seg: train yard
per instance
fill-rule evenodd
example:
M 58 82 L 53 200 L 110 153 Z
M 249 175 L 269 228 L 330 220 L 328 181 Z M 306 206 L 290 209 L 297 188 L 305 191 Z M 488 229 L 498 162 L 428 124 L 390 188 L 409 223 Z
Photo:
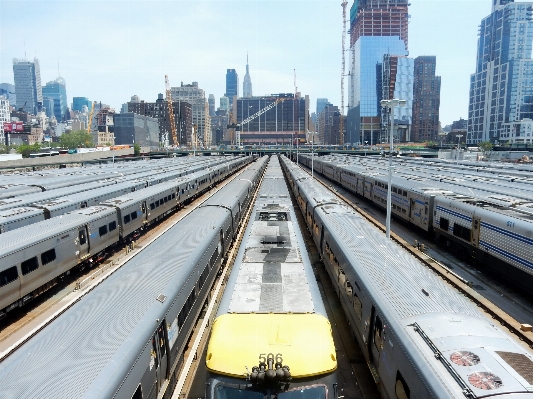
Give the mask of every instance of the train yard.
M 0 191 L 0 305 L 4 319 L 0 337 L 0 396 L 8 398 L 38 397 L 205 398 L 420 398 L 533 397 L 533 343 L 531 302 L 523 287 L 528 285 L 531 244 L 521 235 L 530 228 L 527 171 L 511 170 L 494 177 L 488 169 L 479 172 L 479 186 L 472 185 L 474 170 L 457 169 L 453 181 L 443 165 L 430 166 L 407 162 L 398 167 L 393 186 L 394 241 L 388 241 L 378 227 L 381 213 L 369 204 L 383 205 L 383 162 L 330 157 L 312 161 L 324 185 L 282 155 L 253 160 L 249 157 L 190 157 L 186 161 L 163 160 L 106 169 L 95 167 L 49 175 L 30 175 L 23 185 L 19 176 L 7 176 Z M 515 241 L 502 248 L 502 239 L 484 231 L 496 221 L 503 214 L 516 230 L 491 229 Z M 505 276 L 522 287 L 520 292 L 494 278 L 506 268 L 515 268 Z M 484 258 L 491 266 L 488 276 L 469 264 Z M 449 227 L 441 228 L 451 210 L 469 212 L 470 219 L 448 217 Z M 450 246 L 464 258 L 459 260 L 439 249 Z M 310 167 L 311 157 L 300 156 L 300 162 Z M 416 174 L 423 184 L 414 184 Z

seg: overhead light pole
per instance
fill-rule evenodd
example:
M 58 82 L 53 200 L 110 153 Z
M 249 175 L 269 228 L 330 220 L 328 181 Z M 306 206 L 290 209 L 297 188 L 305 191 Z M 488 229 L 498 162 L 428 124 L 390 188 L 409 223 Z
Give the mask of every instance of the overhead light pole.
M 441 144 L 440 142 L 440 147 L 442 151 L 443 139 L 446 135 L 447 137 L 447 133 L 443 131 L 441 132 L 438 133 L 438 134 L 440 138 Z
M 389 157 L 388 180 L 387 203 L 386 226 L 386 237 L 390 240 L 390 231 L 391 209 L 391 205 L 392 165 L 393 139 L 394 112 L 394 106 L 406 106 L 406 100 L 398 99 L 392 99 L 390 100 L 381 100 L 380 105 L 384 108 L 390 108 L 390 142 Z
M 458 139 L 458 145 L 457 150 L 456 163 L 458 164 L 460 148 L 460 138 L 464 136 L 461 134 L 457 134 L 456 136 Z

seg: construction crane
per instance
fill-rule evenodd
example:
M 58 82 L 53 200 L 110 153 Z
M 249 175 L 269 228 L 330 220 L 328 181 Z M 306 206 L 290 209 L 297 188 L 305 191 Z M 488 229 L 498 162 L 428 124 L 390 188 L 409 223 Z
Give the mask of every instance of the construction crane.
M 297 94 L 296 75 L 296 71 L 294 68 L 294 95 L 293 116 L 293 125 L 295 132 L 297 146 L 298 147 L 299 138 L 298 140 L 299 129 L 299 125 L 297 131 L 296 129 L 296 119 L 300 120 L 299 119 L 298 110 Z M 294 146 L 294 140 L 293 138 L 291 145 L 292 146 Z
M 95 101 L 93 101 L 90 113 L 88 120 L 88 124 L 87 131 L 90 135 L 91 132 L 91 128 L 93 115 L 94 111 L 94 107 Z
M 276 101 L 263 108 L 251 116 L 245 119 L 239 124 L 232 123 L 227 126 L 228 129 L 233 129 L 237 132 L 236 136 L 237 146 L 241 145 L 240 137 L 240 133 L 242 126 L 248 123 L 254 119 L 258 117 L 269 110 L 273 108 L 286 99 L 285 97 L 276 99 Z M 231 113 L 230 116 L 233 120 L 233 116 Z
M 345 65 L 345 49 L 346 27 L 346 7 L 348 2 L 345 0 L 341 4 L 343 11 L 343 20 L 342 43 L 342 61 L 341 84 L 341 96 L 340 129 L 339 133 L 340 137 L 340 145 L 344 145 L 344 87 Z
M 179 146 L 178 138 L 177 135 L 177 131 L 174 118 L 174 114 L 172 100 L 171 89 L 168 77 L 168 75 L 165 75 L 166 96 L 166 100 L 168 108 L 169 119 L 171 127 L 171 131 L 173 140 L 173 145 L 178 146 Z

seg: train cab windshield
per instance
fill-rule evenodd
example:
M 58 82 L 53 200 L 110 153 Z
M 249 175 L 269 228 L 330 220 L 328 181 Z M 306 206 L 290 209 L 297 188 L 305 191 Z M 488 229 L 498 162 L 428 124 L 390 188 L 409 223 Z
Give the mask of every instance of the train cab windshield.
M 269 389 L 267 390 L 263 390 L 243 389 L 234 387 L 226 386 L 220 384 L 215 387 L 215 399 L 294 399 L 327 399 L 327 391 L 325 385 L 317 385 L 299 388 L 281 392 L 275 392 Z

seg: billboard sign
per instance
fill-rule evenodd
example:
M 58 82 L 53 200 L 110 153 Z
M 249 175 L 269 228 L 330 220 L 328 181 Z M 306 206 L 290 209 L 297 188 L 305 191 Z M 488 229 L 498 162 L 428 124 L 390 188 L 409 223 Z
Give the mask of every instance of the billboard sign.
M 24 131 L 24 129 L 23 122 L 4 122 L 3 128 L 4 126 L 4 132 L 23 133 Z

